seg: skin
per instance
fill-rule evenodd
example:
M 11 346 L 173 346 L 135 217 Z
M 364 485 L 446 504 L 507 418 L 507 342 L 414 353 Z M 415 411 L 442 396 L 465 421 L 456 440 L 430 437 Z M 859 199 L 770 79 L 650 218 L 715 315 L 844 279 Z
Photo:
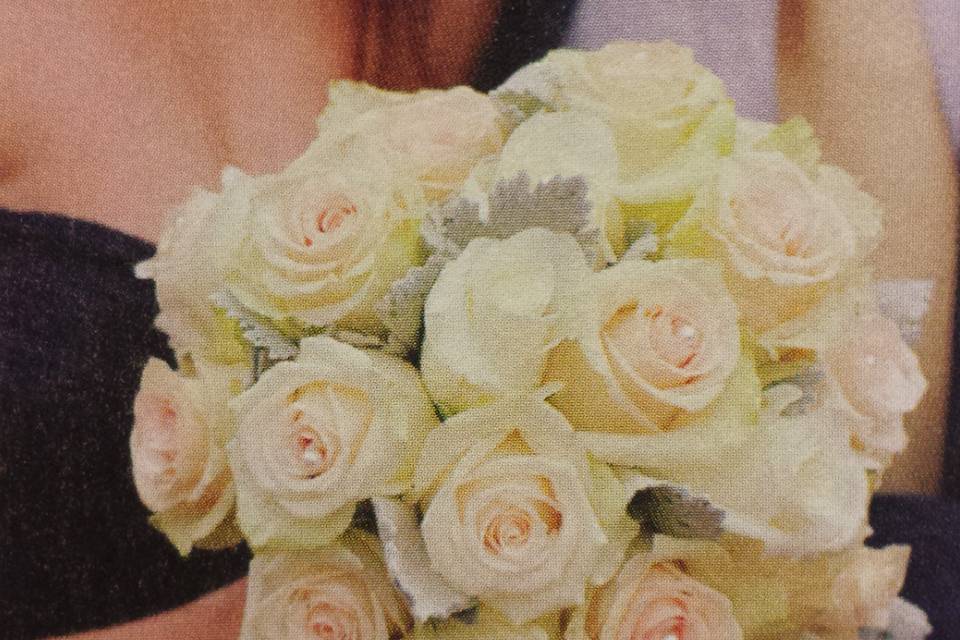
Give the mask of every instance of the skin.
M 235 165 L 250 173 L 275 172 L 298 156 L 315 135 L 315 118 L 326 102 L 326 86 L 331 79 L 360 76 L 360 50 L 369 45 L 355 37 L 361 26 L 349 3 L 338 0 L 263 2 L 239 0 L 226 4 L 213 0 L 122 3 L 111 0 L 75 0 L 41 12 L 31 0 L 4 0 L 0 14 L 0 88 L 0 204 L 13 209 L 54 211 L 98 222 L 154 242 L 159 237 L 171 208 L 185 199 L 196 186 L 216 189 L 223 166 Z M 494 1 L 449 0 L 436 3 L 422 48 L 432 71 L 431 86 L 450 86 L 467 81 L 474 58 L 490 31 L 497 5 Z M 396 77 L 398 86 L 410 86 L 411 78 Z
M 142 640 L 166 640 L 174 638 L 178 640 L 236 640 L 240 632 L 245 598 L 246 580 L 244 579 L 172 611 L 145 619 L 101 630 L 66 637 L 62 640 L 128 640 L 133 637 Z
M 0 15 L 0 87 L 0 205 L 16 209 L 56 211 L 104 224 L 152 241 L 157 239 L 171 207 L 185 198 L 194 185 L 215 188 L 221 168 L 231 163 L 249 172 L 275 171 L 299 154 L 314 135 L 313 120 L 326 101 L 325 86 L 332 78 L 357 76 L 357 20 L 346 3 L 329 0 L 265 3 L 237 0 L 228 11 L 212 0 L 136 4 L 81 0 L 57 5 L 57 11 L 41 11 L 29 0 L 5 0 Z M 887 479 L 886 488 L 931 491 L 937 487 L 947 389 L 955 252 L 956 179 L 914 1 L 884 0 L 864 11 L 860 0 L 782 0 L 779 52 L 779 91 L 783 115 L 804 113 L 824 140 L 826 158 L 853 171 L 889 210 L 879 276 L 935 277 L 938 287 L 919 351 L 931 386 L 926 400 L 910 423 L 914 443 Z M 246 585 L 241 581 L 177 610 L 118 627 L 76 636 L 87 640 L 184 638 L 210 640 L 237 638 Z M 433 84 L 444 87 L 464 81 L 493 21 L 496 1 L 450 0 L 436 3 L 424 51 L 436 64 Z

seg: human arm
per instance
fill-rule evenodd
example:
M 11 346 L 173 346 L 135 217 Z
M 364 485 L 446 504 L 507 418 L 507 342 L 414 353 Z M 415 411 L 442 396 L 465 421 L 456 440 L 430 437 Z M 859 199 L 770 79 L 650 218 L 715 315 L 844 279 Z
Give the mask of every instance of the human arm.
M 825 158 L 862 179 L 863 187 L 879 199 L 887 212 L 884 238 L 877 253 L 877 277 L 932 279 L 936 284 L 917 350 L 930 385 L 925 399 L 906 422 L 912 443 L 884 478 L 884 490 L 932 493 L 938 488 L 949 389 L 956 257 L 957 173 L 950 149 L 946 123 L 940 111 L 933 70 L 916 0 L 884 0 L 868 4 L 855 0 L 781 0 L 778 57 L 778 93 L 782 118 L 803 114 L 823 141 Z
M 163 613 L 104 629 L 62 637 L 57 640 L 128 640 L 133 637 L 142 640 L 166 640 L 174 637 L 180 640 L 236 640 L 239 634 L 245 599 L 246 580 L 242 579 L 183 606 Z

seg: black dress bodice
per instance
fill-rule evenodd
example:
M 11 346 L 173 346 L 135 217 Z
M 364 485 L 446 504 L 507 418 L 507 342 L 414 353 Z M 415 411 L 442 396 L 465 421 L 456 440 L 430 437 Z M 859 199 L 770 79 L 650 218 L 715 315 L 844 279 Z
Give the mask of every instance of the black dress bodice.
M 135 279 L 133 265 L 153 254 L 152 245 L 96 224 L 48 214 L 17 214 L 0 209 L 0 637 L 7 639 L 34 638 L 113 624 L 173 607 L 245 574 L 247 551 L 195 553 L 185 560 L 147 523 L 148 512 L 139 502 L 132 480 L 129 451 L 132 404 L 147 357 L 173 358 L 164 337 L 151 326 L 157 310 L 151 282 Z

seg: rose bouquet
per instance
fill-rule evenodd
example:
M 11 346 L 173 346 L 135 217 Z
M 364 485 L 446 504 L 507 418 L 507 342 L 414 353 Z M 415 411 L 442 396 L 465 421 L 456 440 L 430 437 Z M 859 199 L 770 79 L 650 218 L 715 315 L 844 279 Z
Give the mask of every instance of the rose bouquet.
M 721 82 L 675 44 L 616 43 L 596 52 L 554 51 L 487 96 L 466 88 L 398 94 L 351 82 L 333 83 L 315 143 L 277 175 L 250 176 L 228 168 L 219 194 L 200 190 L 180 209 L 153 258 L 138 267 L 139 276 L 154 279 L 161 310 L 157 320 L 176 350 L 176 371 L 159 359 L 146 364 L 131 443 L 135 483 L 159 530 L 182 552 L 247 543 L 253 551 L 243 638 L 749 639 L 922 638 L 930 631 L 923 613 L 898 598 L 910 550 L 866 547 L 868 504 L 891 457 L 906 445 L 902 418 L 919 400 L 926 384 L 905 338 L 915 331 L 916 309 L 898 309 L 871 276 L 869 258 L 881 231 L 881 208 L 847 173 L 820 161 L 817 141 L 800 118 L 777 126 L 738 118 Z

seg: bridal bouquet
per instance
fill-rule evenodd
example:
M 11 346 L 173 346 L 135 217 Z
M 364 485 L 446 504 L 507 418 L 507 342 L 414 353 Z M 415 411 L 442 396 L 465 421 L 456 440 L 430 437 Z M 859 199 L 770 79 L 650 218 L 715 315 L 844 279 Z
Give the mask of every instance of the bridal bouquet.
M 737 117 L 720 81 L 675 44 L 614 43 L 597 52 L 556 50 L 486 96 L 468 88 L 396 94 L 353 82 L 334 82 L 312 146 L 279 174 L 252 176 L 228 168 L 219 193 L 199 191 L 180 209 L 153 258 L 138 266 L 139 276 L 154 279 L 160 307 L 157 325 L 170 336 L 177 364 L 152 359 L 143 372 L 131 442 L 134 479 L 154 524 L 181 552 L 246 543 L 253 550 L 242 638 L 672 640 L 924 638 L 930 629 L 922 612 L 898 598 L 909 554 L 907 547 L 868 548 L 867 505 L 893 455 L 905 448 L 903 415 L 917 405 L 926 385 L 908 341 L 917 331 L 916 309 L 898 309 L 885 285 L 872 282 L 869 257 L 881 233 L 881 209 L 846 172 L 822 162 L 811 128 L 799 118 L 777 126 Z

